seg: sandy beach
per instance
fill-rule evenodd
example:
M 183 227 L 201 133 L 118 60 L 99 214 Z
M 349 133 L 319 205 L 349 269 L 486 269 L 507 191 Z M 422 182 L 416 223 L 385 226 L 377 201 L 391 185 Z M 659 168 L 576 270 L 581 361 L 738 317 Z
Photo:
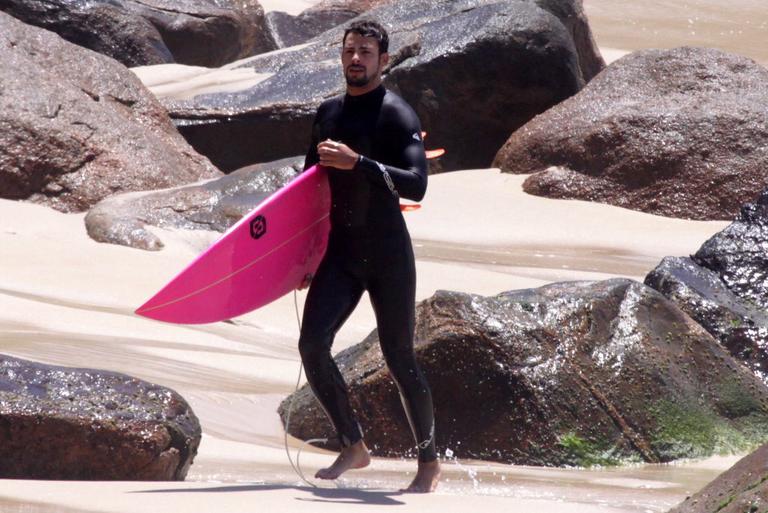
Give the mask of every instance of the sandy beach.
M 204 436 L 199 454 L 185 483 L 69 483 L 0 481 L 0 501 L 5 501 L 4 511 L 47 511 L 45 504 L 73 511 L 152 511 L 162 504 L 191 511 L 250 511 L 254 503 L 315 510 L 321 506 L 400 504 L 464 511 L 481 495 L 488 506 L 523 511 L 544 505 L 553 511 L 663 511 L 697 489 L 736 460 L 732 457 L 685 463 L 600 470 L 543 469 L 463 461 L 447 461 L 446 478 L 435 499 L 396 493 L 415 465 L 410 461 L 376 459 L 371 467 L 315 490 L 301 482 L 288 463 L 276 405 L 294 389 L 298 371 L 297 328 L 293 296 L 288 296 L 260 310 L 229 322 L 200 326 L 172 326 L 136 317 L 131 311 L 219 234 L 206 232 L 158 232 L 168 247 L 155 253 L 93 242 L 84 232 L 83 215 L 62 214 L 41 206 L 3 200 L 0 204 L 0 261 L 6 270 L 0 290 L 0 333 L 4 353 L 54 364 L 100 367 L 130 374 L 174 388 L 187 398 L 203 424 Z M 472 170 L 431 177 L 430 192 L 421 209 L 407 216 L 418 255 L 418 300 L 428 297 L 440 288 L 488 295 L 568 279 L 602 279 L 613 276 L 641 278 L 666 254 L 688 254 L 727 223 L 679 221 L 597 204 L 532 197 L 521 191 L 523 176 L 504 175 L 496 170 Z M 359 341 L 375 327 L 371 305 L 365 299 L 337 338 L 336 351 Z M 330 453 L 305 447 L 300 464 L 307 476 L 331 460 Z M 291 439 L 293 455 L 301 443 Z M 304 292 L 296 296 L 301 309 Z
M 167 245 L 157 253 L 93 242 L 86 234 L 82 214 L 64 214 L 33 204 L 0 199 L 0 346 L 5 354 L 52 364 L 114 370 L 174 388 L 190 402 L 204 429 L 200 451 L 185 482 L 65 482 L 0 480 L 0 510 L 4 513 L 198 511 L 373 511 L 387 505 L 430 511 L 465 511 L 480 507 L 489 511 L 574 513 L 587 512 L 663 512 L 684 499 L 736 462 L 739 456 L 717 456 L 707 460 L 603 469 L 549 469 L 446 459 L 443 481 L 434 496 L 398 493 L 415 471 L 415 461 L 377 458 L 369 468 L 349 473 L 334 483 L 313 481 L 317 489 L 302 482 L 290 467 L 284 446 L 284 433 L 276 409 L 281 400 L 295 389 L 299 369 L 296 308 L 301 310 L 305 292 L 287 296 L 259 310 L 228 322 L 199 326 L 168 325 L 135 316 L 132 311 L 220 235 L 214 232 L 153 230 Z M 676 220 L 593 203 L 532 197 L 522 191 L 523 176 L 502 174 L 494 168 L 433 175 L 421 209 L 405 215 L 417 255 L 417 301 L 441 288 L 486 295 L 567 280 L 596 280 L 619 276 L 641 280 L 665 255 L 688 255 L 729 223 Z M 584 0 L 596 38 L 609 61 L 632 49 L 693 44 L 721 47 L 768 63 L 768 49 L 754 43 L 766 40 L 768 16 L 761 0 L 735 0 L 723 14 L 714 0 L 687 1 L 689 12 L 657 0 L 635 8 L 630 1 Z M 376 325 L 366 297 L 337 336 L 335 352 L 361 341 Z M 173 91 L 189 91 L 188 78 L 211 72 L 205 68 L 179 73 L 180 68 L 158 68 L 139 75 Z M 301 446 L 301 468 L 307 477 L 332 461 L 334 454 L 288 440 L 293 459 Z M 314 1 L 272 0 L 262 3 L 267 10 L 283 10 L 296 15 Z M 241 76 L 231 80 L 238 87 L 264 77 Z

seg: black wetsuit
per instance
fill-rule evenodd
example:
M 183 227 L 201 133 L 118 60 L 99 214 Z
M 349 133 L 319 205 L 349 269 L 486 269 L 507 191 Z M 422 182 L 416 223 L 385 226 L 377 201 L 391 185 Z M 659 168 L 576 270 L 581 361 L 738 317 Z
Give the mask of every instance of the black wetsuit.
M 356 306 L 364 290 L 368 291 L 375 312 L 381 348 L 388 367 L 398 387 L 419 451 L 419 460 L 424 462 L 436 460 L 433 408 L 429 387 L 416 362 L 413 348 L 415 287 L 415 265 L 411 241 L 399 207 L 399 196 L 417 201 L 424 196 L 427 181 L 426 162 L 418 118 L 411 108 L 399 97 L 381 87 L 360 96 L 343 95 L 326 101 L 319 107 L 313 126 L 311 145 L 305 161 L 305 169 L 319 162 L 317 144 L 327 139 L 344 143 L 362 156 L 353 170 L 328 169 L 332 196 L 331 227 L 328 250 L 311 283 L 305 305 L 299 347 L 310 385 L 337 430 L 342 446 L 348 446 L 362 439 L 363 435 L 349 402 L 346 385 L 331 355 L 331 348 L 335 334 Z

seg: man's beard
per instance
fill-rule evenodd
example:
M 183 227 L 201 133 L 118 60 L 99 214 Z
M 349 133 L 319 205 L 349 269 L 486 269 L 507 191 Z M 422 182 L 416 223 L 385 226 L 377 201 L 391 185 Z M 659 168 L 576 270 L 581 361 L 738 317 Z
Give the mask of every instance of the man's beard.
M 377 74 L 378 69 L 369 75 L 365 75 L 365 68 L 363 68 L 363 73 L 358 77 L 354 77 L 350 76 L 349 72 L 345 73 L 345 79 L 348 86 L 357 87 L 363 87 L 369 84 Z

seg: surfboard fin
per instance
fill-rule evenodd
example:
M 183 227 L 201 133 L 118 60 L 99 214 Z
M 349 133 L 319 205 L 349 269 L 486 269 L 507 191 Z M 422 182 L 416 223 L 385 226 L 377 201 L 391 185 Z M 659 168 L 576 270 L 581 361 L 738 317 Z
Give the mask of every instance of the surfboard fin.
M 438 158 L 445 154 L 445 150 L 441 148 L 439 149 L 429 150 L 425 150 L 426 158 L 429 159 L 433 159 Z
M 445 149 L 439 148 L 440 149 L 425 150 L 426 158 L 431 159 L 439 158 L 445 154 Z M 427 131 L 421 131 L 422 140 L 427 137 Z

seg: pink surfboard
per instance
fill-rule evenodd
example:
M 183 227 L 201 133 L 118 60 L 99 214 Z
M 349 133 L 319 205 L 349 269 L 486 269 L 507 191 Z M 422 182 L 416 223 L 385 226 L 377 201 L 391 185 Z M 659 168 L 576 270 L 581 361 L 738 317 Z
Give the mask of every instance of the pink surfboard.
M 330 225 L 329 217 L 331 198 L 326 172 L 321 166 L 313 166 L 266 199 L 233 226 L 149 300 L 135 311 L 139 315 L 167 322 L 187 324 L 200 324 L 226 320 L 256 309 L 299 287 L 308 275 L 315 272 L 326 250 Z

